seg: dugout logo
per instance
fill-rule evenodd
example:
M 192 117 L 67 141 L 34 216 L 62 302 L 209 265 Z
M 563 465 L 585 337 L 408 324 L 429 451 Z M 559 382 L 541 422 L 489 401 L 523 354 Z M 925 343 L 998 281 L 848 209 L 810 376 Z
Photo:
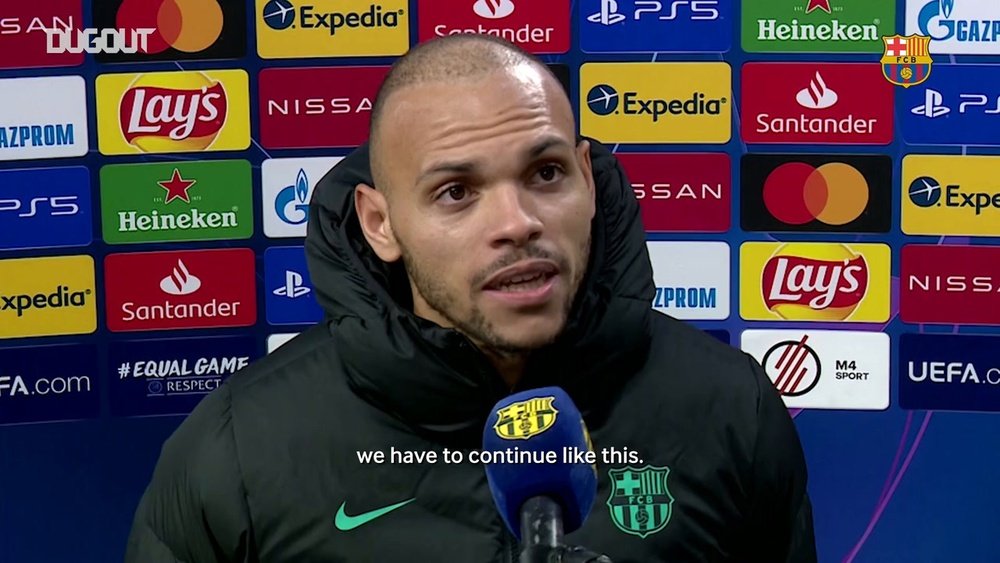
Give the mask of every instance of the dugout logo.
M 372 67 L 328 67 L 263 69 L 259 75 L 259 105 L 261 144 L 266 148 L 329 148 L 358 146 L 367 140 L 371 110 L 378 88 L 390 67 L 376 66 Z
M 539 54 L 567 53 L 570 45 L 570 31 L 567 23 L 570 17 L 570 0 L 549 0 L 545 2 L 530 0 L 461 0 L 449 3 L 432 0 L 418 0 L 419 41 L 423 42 L 436 37 L 467 33 L 483 34 L 500 37 L 518 45 L 526 51 Z
M 895 2 L 860 2 L 849 0 L 770 0 L 765 2 L 749 2 L 743 4 L 741 31 L 743 49 L 748 52 L 795 53 L 881 53 L 884 47 L 880 37 L 894 33 L 896 13 Z
M 409 33 L 409 21 L 406 0 L 384 0 L 377 2 L 358 0 L 256 0 L 258 52 L 262 58 L 269 59 L 310 57 L 387 56 L 401 55 L 408 49 Z
M 653 267 L 654 282 L 656 287 L 652 307 L 676 318 L 687 320 L 726 320 L 730 314 L 730 246 L 724 242 L 689 242 L 647 241 L 647 247 Z
M 580 98 L 582 134 L 615 143 L 727 143 L 731 137 L 731 67 L 725 62 L 690 63 L 587 63 L 581 66 Z
M 792 243 L 746 242 L 741 247 L 741 271 L 740 275 L 741 313 L 745 320 L 766 320 L 839 322 L 885 322 L 889 316 L 890 278 L 890 248 L 882 244 Z
M 102 0 L 93 3 L 93 24 L 95 28 L 118 31 L 128 37 L 133 37 L 137 30 L 147 30 L 139 48 L 133 48 L 128 52 L 110 52 L 103 50 L 94 56 L 99 63 L 110 63 L 175 60 L 226 59 L 240 58 L 246 54 L 246 2 L 242 0 Z
M 730 19 L 733 15 L 732 0 L 589 0 L 581 4 L 579 24 L 581 49 L 589 53 L 654 52 L 707 52 L 720 53 L 728 51 L 731 45 Z
M 890 357 L 890 339 L 885 333 L 824 330 L 804 331 L 782 330 L 747 330 L 742 333 L 741 348 L 758 360 L 788 408 L 846 409 L 853 410 L 883 410 L 889 407 Z
M 96 331 L 96 306 L 94 261 L 89 255 L 0 260 L 0 339 L 42 336 L 88 334 Z
M 228 160 L 110 165 L 101 168 L 101 201 L 104 239 L 110 244 L 238 239 L 246 239 L 253 235 L 252 182 L 250 162 L 243 160 Z
M 82 76 L 62 76 L 0 79 L 0 161 L 53 158 L 79 157 L 87 154 L 89 149 L 86 94 L 86 84 Z
M 1000 182 L 995 173 L 1000 165 L 1000 156 L 906 155 L 902 164 L 902 184 L 904 188 L 901 227 L 904 233 L 915 235 L 1000 236 Z
M 643 224 L 646 232 L 725 232 L 730 228 L 731 164 L 729 155 L 724 153 L 617 153 L 617 157 L 626 172 L 640 206 Z
M 100 151 L 105 155 L 243 150 L 250 144 L 248 75 L 240 69 L 223 71 L 159 72 L 140 74 L 105 74 L 97 77 L 98 130 Z
M 749 62 L 742 66 L 742 100 L 741 129 L 743 140 L 750 143 L 890 144 L 893 139 L 894 87 L 885 80 L 879 63 L 787 63 Z
M 114 332 L 251 326 L 257 321 L 253 251 L 246 249 L 218 249 L 214 250 L 151 252 L 108 255 L 105 260 L 108 328 Z
M 0 184 L 4 189 L 0 194 L 0 250 L 86 246 L 92 242 L 92 223 L 90 177 L 89 170 L 85 167 L 22 169 L 0 171 Z
M 57 54 L 48 52 L 48 30 L 67 30 L 76 33 L 82 24 L 82 2 L 78 0 L 47 0 L 43 2 L 6 2 L 0 15 L 0 53 L 4 53 L 0 60 L 0 69 L 38 68 L 75 66 L 83 63 L 85 56 L 81 53 L 73 53 L 69 52 Z
M 907 323 L 993 325 L 1000 324 L 1000 246 L 919 245 L 919 244 L 904 245 L 901 252 L 900 299 L 900 319 Z
M 741 161 L 741 221 L 743 230 L 770 232 L 779 231 L 885 233 L 891 229 L 892 163 L 890 156 L 878 155 L 753 154 L 745 154 Z

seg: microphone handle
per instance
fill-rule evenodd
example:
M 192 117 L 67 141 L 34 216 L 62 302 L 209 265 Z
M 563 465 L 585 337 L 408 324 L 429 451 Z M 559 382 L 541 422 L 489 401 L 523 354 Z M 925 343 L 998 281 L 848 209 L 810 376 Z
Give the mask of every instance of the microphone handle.
M 563 529 L 562 510 L 560 505 L 552 499 L 546 496 L 536 496 L 528 499 L 521 505 L 521 539 L 522 549 L 520 557 L 520 563 L 550 563 L 550 556 L 561 544 L 563 537 Z

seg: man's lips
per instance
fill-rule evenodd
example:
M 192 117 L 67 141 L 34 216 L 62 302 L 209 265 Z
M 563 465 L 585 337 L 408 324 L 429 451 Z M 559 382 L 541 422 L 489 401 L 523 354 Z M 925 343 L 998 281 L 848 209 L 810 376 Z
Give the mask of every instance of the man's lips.
M 507 267 L 499 271 L 489 278 L 482 286 L 484 290 L 496 290 L 501 288 L 505 284 L 517 281 L 527 280 L 541 275 L 547 278 L 559 274 L 559 268 L 552 262 L 545 260 L 529 260 L 517 263 Z

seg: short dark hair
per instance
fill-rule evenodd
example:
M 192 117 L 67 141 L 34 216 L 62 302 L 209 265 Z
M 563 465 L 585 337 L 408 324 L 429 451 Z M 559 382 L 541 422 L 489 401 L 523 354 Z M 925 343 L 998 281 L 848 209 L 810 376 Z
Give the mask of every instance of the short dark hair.
M 408 52 L 394 62 L 378 90 L 371 111 L 369 141 L 370 164 L 375 187 L 384 191 L 386 187 L 382 171 L 381 122 L 388 102 L 394 93 L 403 87 L 430 82 L 455 80 L 474 77 L 525 63 L 534 65 L 551 76 L 558 83 L 558 79 L 541 59 L 509 41 L 492 35 L 463 33 L 436 38 L 413 46 Z

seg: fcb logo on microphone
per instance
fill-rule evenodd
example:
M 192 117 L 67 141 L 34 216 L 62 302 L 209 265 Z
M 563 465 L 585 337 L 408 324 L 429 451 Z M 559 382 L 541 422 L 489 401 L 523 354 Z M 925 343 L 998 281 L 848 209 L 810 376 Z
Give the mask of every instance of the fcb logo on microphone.
M 101 75 L 96 80 L 97 90 L 99 145 L 102 154 L 109 155 L 145 153 L 167 153 L 236 150 L 245 150 L 250 143 L 248 76 L 242 69 L 221 71 L 163 72 Z
M 498 418 L 493 427 L 497 435 L 501 438 L 510 440 L 521 439 L 526 440 L 544 432 L 554 425 L 559 411 L 554 406 L 555 396 L 532 398 L 532 399 L 515 403 L 497 411 Z

